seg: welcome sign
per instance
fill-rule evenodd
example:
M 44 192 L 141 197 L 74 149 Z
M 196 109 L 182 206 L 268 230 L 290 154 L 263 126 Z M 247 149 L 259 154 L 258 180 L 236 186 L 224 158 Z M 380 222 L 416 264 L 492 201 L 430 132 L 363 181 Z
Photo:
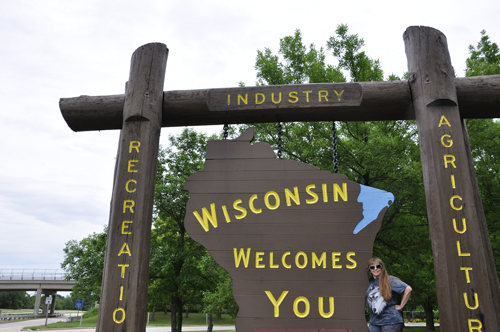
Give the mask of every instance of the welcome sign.
M 232 276 L 234 297 L 240 308 L 235 324 L 238 332 L 322 329 L 332 331 L 368 331 L 364 313 L 367 284 L 366 263 L 372 257 L 373 243 L 382 221 L 383 215 L 395 198 L 391 193 L 358 184 L 348 180 L 346 176 L 320 170 L 314 166 L 290 160 L 277 159 L 271 147 L 266 143 L 259 142 L 252 145 L 253 129 L 249 129 L 235 140 L 217 140 L 208 142 L 205 168 L 189 177 L 184 188 L 190 192 L 185 222 L 186 228 L 191 237 L 206 247 L 214 258 Z

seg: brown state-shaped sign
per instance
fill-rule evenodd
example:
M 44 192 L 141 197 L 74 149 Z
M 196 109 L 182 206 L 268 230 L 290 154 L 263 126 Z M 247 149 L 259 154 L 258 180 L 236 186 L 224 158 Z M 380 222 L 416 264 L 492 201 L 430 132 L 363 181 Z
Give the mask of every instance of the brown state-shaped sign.
M 191 193 L 184 222 L 191 237 L 206 247 L 214 258 L 232 276 L 234 297 L 240 308 L 235 325 L 238 332 L 293 329 L 298 330 L 367 331 L 364 309 L 367 285 L 366 264 L 372 254 L 374 239 L 381 225 L 383 216 L 393 199 L 392 194 L 352 182 L 344 175 L 323 171 L 314 166 L 290 160 L 277 159 L 271 147 L 266 143 L 258 142 L 252 145 L 253 129 L 249 129 L 239 138 L 232 140 L 216 140 L 208 142 L 205 168 L 189 177 L 184 188 Z M 379 201 L 378 207 L 366 202 L 373 198 Z M 365 190 L 365 198 L 361 200 L 361 190 Z

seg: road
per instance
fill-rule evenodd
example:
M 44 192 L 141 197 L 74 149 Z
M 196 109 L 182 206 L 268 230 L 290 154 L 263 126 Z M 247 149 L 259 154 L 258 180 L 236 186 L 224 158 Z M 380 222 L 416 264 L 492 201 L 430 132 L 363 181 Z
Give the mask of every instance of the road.
M 45 323 L 45 319 L 36 319 L 34 320 L 24 321 L 4 323 L 0 324 L 0 332 L 18 332 L 27 327 L 31 326 L 44 325 Z M 52 330 L 59 332 L 94 332 L 96 328 L 81 328 L 75 329 L 70 328 L 68 329 L 64 329 Z M 166 326 L 160 327 L 147 327 L 146 330 L 148 332 L 170 332 L 171 328 Z M 184 331 L 206 331 L 208 327 L 204 326 L 183 326 L 182 329 Z M 213 330 L 233 330 L 236 328 L 233 326 L 214 326 Z M 60 318 L 49 318 L 47 323 L 54 323 L 60 321 L 64 321 L 64 318 L 58 317 Z

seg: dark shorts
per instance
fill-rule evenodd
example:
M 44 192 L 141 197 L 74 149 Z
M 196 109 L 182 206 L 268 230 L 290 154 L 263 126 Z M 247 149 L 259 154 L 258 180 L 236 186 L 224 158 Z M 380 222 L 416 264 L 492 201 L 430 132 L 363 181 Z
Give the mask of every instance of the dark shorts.
M 381 326 L 377 325 L 369 325 L 369 331 L 372 332 L 402 332 L 404 324 L 402 323 L 397 323 L 399 324 Z

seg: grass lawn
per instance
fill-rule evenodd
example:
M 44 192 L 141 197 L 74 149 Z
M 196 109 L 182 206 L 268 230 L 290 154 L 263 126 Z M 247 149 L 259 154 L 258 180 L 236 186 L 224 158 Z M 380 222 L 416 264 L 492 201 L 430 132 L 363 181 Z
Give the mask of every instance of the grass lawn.
M 206 325 L 206 318 L 205 314 L 194 313 L 190 313 L 188 318 L 183 317 L 183 326 L 196 325 Z M 170 326 L 170 312 L 166 315 L 162 312 L 155 312 L 155 321 L 150 321 L 148 326 Z M 220 320 L 215 317 L 213 319 L 213 324 L 218 326 L 221 325 L 234 325 L 235 321 L 236 320 L 227 315 L 222 315 L 222 319 Z M 57 328 L 80 327 L 80 321 L 75 321 L 70 323 L 62 322 L 50 324 L 47 325 L 47 328 Z M 82 319 L 82 327 L 96 327 L 97 321 L 97 315 L 92 317 Z M 28 328 L 34 330 L 40 328 L 46 328 L 43 324 L 42 326 L 33 326 Z M 233 330 L 227 330 L 230 331 L 235 331 Z

